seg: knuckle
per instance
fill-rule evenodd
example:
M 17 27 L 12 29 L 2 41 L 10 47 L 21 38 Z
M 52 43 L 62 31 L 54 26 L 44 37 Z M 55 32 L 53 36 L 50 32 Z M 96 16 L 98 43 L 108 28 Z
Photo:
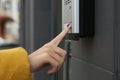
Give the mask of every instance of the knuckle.
M 63 62 L 63 58 L 60 58 L 59 62 L 60 61 L 61 64 Z
M 52 51 L 52 49 L 50 48 L 46 48 L 46 52 L 50 54 Z
M 60 66 L 63 62 L 63 61 L 62 59 L 60 62 Z
M 64 58 L 67 54 L 67 51 L 63 50 L 63 54 L 62 54 Z
M 55 66 L 55 67 L 59 67 L 60 63 L 56 63 Z
M 62 59 L 61 62 L 61 64 L 64 63 L 64 59 Z
M 64 54 L 66 55 L 67 53 L 68 52 L 64 50 Z
M 62 58 L 59 62 L 59 65 L 63 64 L 64 60 Z

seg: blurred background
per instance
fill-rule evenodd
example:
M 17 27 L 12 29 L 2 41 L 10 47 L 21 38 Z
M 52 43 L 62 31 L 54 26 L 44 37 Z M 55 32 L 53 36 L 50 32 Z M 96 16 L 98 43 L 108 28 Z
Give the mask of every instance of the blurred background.
M 46 74 L 46 72 L 49 68 L 50 67 L 44 68 L 44 69 L 33 74 L 35 80 L 120 80 L 120 0 L 95 0 L 95 33 L 94 37 L 90 38 L 88 37 L 84 38 L 80 38 L 80 40 L 78 41 L 71 41 L 69 45 L 69 41 L 63 41 L 59 46 L 66 49 L 68 53 L 67 59 L 64 65 L 59 72 L 54 75 L 50 75 Z M 24 47 L 28 52 L 29 54 L 42 46 L 47 42 L 53 39 L 54 36 L 61 32 L 62 20 L 62 0 L 0 0 L 0 49 L 6 49 L 15 47 L 20 46 Z
M 19 42 L 20 37 L 18 36 L 20 36 L 19 32 L 20 24 L 20 0 L 0 0 L 0 45 L 12 44 L 16 43 L 17 45 Z
M 0 0 L 0 49 L 5 49 L 12 48 L 20 46 L 24 47 L 28 52 L 29 54 L 42 46 L 47 42 L 49 41 L 56 35 L 61 31 L 61 23 L 61 16 L 57 15 L 61 10 L 58 10 L 58 4 L 61 9 L 61 5 L 60 3 L 59 5 L 59 1 L 55 0 Z M 40 71 L 33 74 L 35 80 L 53 80 L 55 79 L 55 75 L 51 75 L 51 76 L 46 74 L 46 71 L 50 68 L 48 67 Z M 54 30 L 58 28 L 54 27 L 55 26 L 56 26 L 60 27 L 59 28 L 58 30 Z M 59 21 L 56 20 L 59 19 Z M 61 0 L 60 2 L 61 4 Z M 56 11 L 60 11 L 58 12 Z M 55 3 L 57 4 L 54 4 Z M 54 7 L 55 6 L 57 7 Z

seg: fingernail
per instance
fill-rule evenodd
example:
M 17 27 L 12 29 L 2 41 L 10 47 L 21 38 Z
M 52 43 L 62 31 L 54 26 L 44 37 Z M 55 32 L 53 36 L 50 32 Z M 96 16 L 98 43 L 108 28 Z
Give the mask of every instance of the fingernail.
M 69 27 L 71 30 L 72 27 L 70 23 L 67 27 Z
M 67 27 L 71 26 L 69 25 L 71 24 L 67 24 Z

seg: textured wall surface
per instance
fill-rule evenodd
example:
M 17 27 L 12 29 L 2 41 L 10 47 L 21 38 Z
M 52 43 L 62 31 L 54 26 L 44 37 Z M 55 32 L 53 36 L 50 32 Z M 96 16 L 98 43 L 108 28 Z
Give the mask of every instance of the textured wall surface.
M 52 20 L 51 22 L 52 18 L 51 20 L 52 15 L 51 12 L 52 14 L 51 10 L 52 12 L 51 6 L 52 6 L 51 2 L 52 4 L 52 0 L 34 0 L 34 12 L 35 10 L 34 15 L 34 48 L 35 50 L 39 48 L 47 42 L 51 40 L 52 38 L 52 31 L 51 33 L 52 29 Z M 47 72 L 48 68 L 46 68 L 40 71 L 35 73 L 35 80 L 50 80 L 53 78 L 47 74 Z
M 113 0 L 95 0 L 95 36 L 92 38 L 81 38 L 80 41 L 72 41 L 71 45 L 71 49 L 72 57 L 70 60 L 70 69 L 71 71 L 70 76 L 71 76 L 70 80 L 112 80 L 113 78 L 113 63 L 114 59 L 113 54 L 113 16 L 114 18 L 113 11 Z

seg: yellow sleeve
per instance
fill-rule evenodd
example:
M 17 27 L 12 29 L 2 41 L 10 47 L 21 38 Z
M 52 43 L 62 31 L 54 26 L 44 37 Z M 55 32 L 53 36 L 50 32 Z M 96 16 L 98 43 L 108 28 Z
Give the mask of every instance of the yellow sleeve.
M 28 59 L 28 55 L 26 51 L 21 47 L 16 48 L 10 49 L 0 50 L 0 80 L 32 80 L 32 76 L 30 70 L 30 65 Z

